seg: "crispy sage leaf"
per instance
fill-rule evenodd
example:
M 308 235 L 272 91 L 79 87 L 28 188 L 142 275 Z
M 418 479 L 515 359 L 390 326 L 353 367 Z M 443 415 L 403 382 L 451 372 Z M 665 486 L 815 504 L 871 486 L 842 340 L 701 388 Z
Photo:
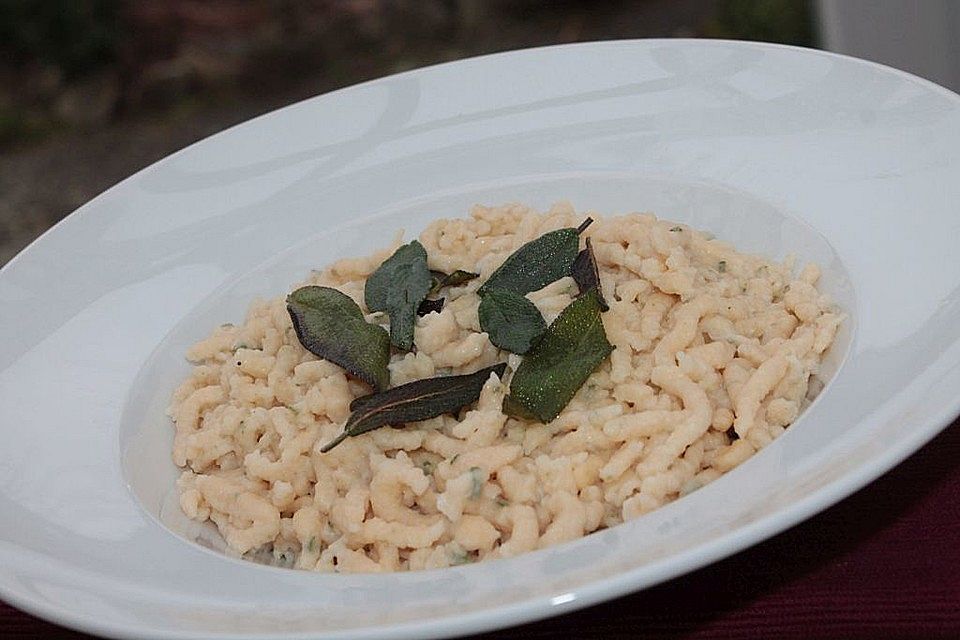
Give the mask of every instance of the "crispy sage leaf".
M 443 272 L 435 270 L 430 270 L 431 280 L 431 288 L 429 293 L 433 294 L 439 291 L 442 280 L 448 276 Z
M 413 347 L 414 328 L 417 309 L 431 288 L 431 275 L 427 265 L 427 257 L 425 248 L 415 240 L 402 246 L 370 275 L 365 284 L 364 299 L 369 310 L 385 312 L 390 316 L 390 338 L 393 345 L 400 349 L 409 350 Z
M 432 283 L 430 294 L 435 294 L 445 287 L 455 286 L 459 286 L 480 276 L 479 274 L 458 269 L 450 274 L 446 274 L 440 271 L 430 270 Z
M 571 275 L 577 284 L 581 294 L 593 289 L 597 291 L 601 308 L 604 312 L 609 310 L 609 307 L 603 296 L 596 259 L 594 253 L 592 246 L 591 240 L 588 236 L 585 241 L 586 247 L 578 255 L 572 266 Z
M 418 307 L 417 312 L 417 316 L 424 316 L 434 312 L 439 313 L 442 311 L 445 302 L 445 298 L 442 297 L 437 299 L 426 299 L 422 301 Z
M 350 297 L 335 289 L 318 286 L 307 286 L 296 290 L 287 297 L 287 307 L 297 336 L 302 345 L 310 352 L 343 368 L 348 372 L 366 382 L 377 390 L 383 390 L 389 386 L 389 374 L 387 366 L 390 355 L 390 341 L 386 329 L 366 322 L 361 309 Z
M 461 408 L 476 401 L 491 372 L 502 378 L 507 363 L 501 363 L 480 370 L 472 374 L 438 377 L 420 380 L 395 387 L 386 391 L 356 398 L 350 405 L 351 414 L 346 422 L 342 433 L 322 448 L 320 452 L 327 452 L 348 437 L 360 435 L 388 424 L 397 425 L 429 419 L 443 414 L 457 411 Z
M 450 286 L 458 286 L 478 277 L 479 274 L 462 270 L 457 270 L 450 274 L 446 274 L 440 271 L 431 270 L 431 288 L 428 295 L 434 295 L 444 288 Z M 445 299 L 442 297 L 437 299 L 424 299 L 417 308 L 417 316 L 424 316 L 434 312 L 438 313 L 442 311 Z
M 487 333 L 491 342 L 498 347 L 517 354 L 525 354 L 547 328 L 546 324 L 537 307 L 524 296 L 507 290 L 493 289 L 485 293 L 480 302 L 478 312 L 481 329 Z
M 569 274 L 579 248 L 579 234 L 593 221 L 588 217 L 579 228 L 564 228 L 549 232 L 525 244 L 507 258 L 503 264 L 498 268 L 478 290 L 478 294 L 483 296 L 489 291 L 495 289 L 507 290 L 522 295 L 535 291 Z
M 563 409 L 590 375 L 609 355 L 613 349 L 605 334 L 600 314 L 601 310 L 598 293 L 593 289 L 579 297 L 566 307 L 524 358 L 514 374 L 510 386 L 510 393 L 504 400 L 504 411 L 510 415 L 527 419 L 534 418 L 545 423 L 552 421 Z

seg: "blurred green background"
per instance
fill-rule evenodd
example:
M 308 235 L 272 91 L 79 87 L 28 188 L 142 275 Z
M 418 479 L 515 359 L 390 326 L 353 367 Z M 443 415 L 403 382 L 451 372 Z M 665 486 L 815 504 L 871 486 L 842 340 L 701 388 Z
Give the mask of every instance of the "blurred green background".
M 240 121 L 300 99 L 379 76 L 444 61 L 517 48 L 591 40 L 651 37 L 703 37 L 745 39 L 817 46 L 811 2 L 802 0 L 129 0 L 0 0 L 0 265 L 50 225 L 110 185 L 176 149 Z

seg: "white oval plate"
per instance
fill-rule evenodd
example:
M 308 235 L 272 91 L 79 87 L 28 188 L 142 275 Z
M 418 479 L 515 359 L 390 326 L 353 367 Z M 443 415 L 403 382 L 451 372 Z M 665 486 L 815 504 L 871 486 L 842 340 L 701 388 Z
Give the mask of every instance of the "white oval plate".
M 960 408 L 960 214 L 960 97 L 925 81 L 875 64 L 810 50 L 745 43 L 670 40 L 613 42 L 538 49 L 467 60 L 385 78 L 293 105 L 205 140 L 142 171 L 77 210 L 0 271 L 0 402 L 3 461 L 0 467 L 0 597 L 23 609 L 72 627 L 109 636 L 163 638 L 347 638 L 430 637 L 475 632 L 559 614 L 666 580 L 749 546 L 831 505 L 899 462 L 944 427 Z M 184 371 L 183 348 L 219 322 L 238 319 L 253 295 L 279 295 L 310 268 L 384 243 L 398 227 L 415 233 L 431 218 L 464 215 L 470 204 L 518 200 L 542 207 L 559 198 L 603 212 L 648 210 L 713 231 L 744 249 L 816 260 L 824 266 L 824 284 L 851 315 L 827 366 L 836 375 L 818 400 L 784 436 L 745 464 L 702 490 L 628 524 L 518 558 L 427 572 L 380 576 L 317 575 L 259 566 L 221 556 L 170 531 L 177 526 L 164 506 L 175 472 L 169 458 L 172 429 L 161 413 L 169 393 Z

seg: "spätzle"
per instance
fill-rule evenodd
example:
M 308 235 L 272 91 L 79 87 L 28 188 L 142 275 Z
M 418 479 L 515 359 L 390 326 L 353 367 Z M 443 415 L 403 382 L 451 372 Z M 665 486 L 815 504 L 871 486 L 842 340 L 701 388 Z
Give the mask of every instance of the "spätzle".
M 480 278 L 447 290 L 444 309 L 416 319 L 415 353 L 394 354 L 388 368 L 394 385 L 436 375 L 470 373 L 498 362 L 509 362 L 505 381 L 491 375 L 474 407 L 419 423 L 387 427 L 350 439 L 325 455 L 318 448 L 339 434 L 353 399 L 370 391 L 369 387 L 306 351 L 297 340 L 282 297 L 253 303 L 244 324 L 222 326 L 186 354 L 196 366 L 174 395 L 170 413 L 176 427 L 172 458 L 183 470 L 179 483 L 181 508 L 189 518 L 214 522 L 233 552 L 282 555 L 286 566 L 326 572 L 377 572 L 436 568 L 517 554 L 574 539 L 643 514 L 707 484 L 763 448 L 795 420 L 807 400 L 808 385 L 844 318 L 816 288 L 820 270 L 811 264 L 793 276 L 792 266 L 741 253 L 694 230 L 643 213 L 596 219 L 589 229 L 609 310 L 601 319 L 614 351 L 555 420 L 546 426 L 505 416 L 500 406 L 518 357 L 496 349 L 479 329 L 477 288 L 512 251 L 548 231 L 576 225 L 583 218 L 562 203 L 543 215 L 521 205 L 475 207 L 470 218 L 434 221 L 419 237 L 432 269 L 477 271 Z M 370 256 L 339 261 L 306 282 L 338 288 L 363 307 L 364 282 L 396 246 Z M 550 323 L 574 298 L 578 287 L 565 277 L 527 296 Z M 384 323 L 383 315 L 367 314 L 368 321 Z

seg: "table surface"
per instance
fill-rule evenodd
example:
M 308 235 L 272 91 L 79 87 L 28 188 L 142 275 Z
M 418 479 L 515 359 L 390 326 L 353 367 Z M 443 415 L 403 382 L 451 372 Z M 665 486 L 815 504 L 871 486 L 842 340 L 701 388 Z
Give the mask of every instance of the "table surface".
M 923 449 L 877 481 L 827 511 L 759 545 L 703 569 L 642 592 L 560 617 L 475 638 L 617 637 L 671 639 L 746 638 L 960 638 L 960 423 L 959 419 Z M 40 620 L 0 603 L 0 639 L 13 640 L 22 638 L 73 639 L 91 638 Z

